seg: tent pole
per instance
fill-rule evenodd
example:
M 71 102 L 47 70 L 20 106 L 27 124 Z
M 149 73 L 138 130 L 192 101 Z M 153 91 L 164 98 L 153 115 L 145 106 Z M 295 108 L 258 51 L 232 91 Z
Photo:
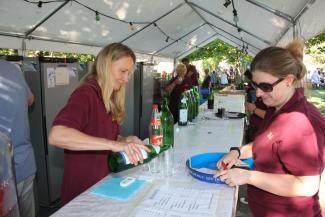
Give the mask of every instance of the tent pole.
M 219 35 L 223 37 L 232 42 L 238 46 L 242 46 L 237 43 L 233 41 L 225 36 L 224 36 L 221 34 L 216 33 L 216 34 L 213 35 L 207 39 L 197 45 L 198 46 L 202 45 L 204 43 L 208 40 L 217 35 Z M 185 51 L 179 55 L 175 57 L 177 59 L 184 54 L 192 49 L 193 49 L 193 47 Z
M 214 37 L 218 35 L 218 33 L 217 33 L 213 35 L 208 38 L 197 45 L 198 46 L 202 45 L 204 43 Z M 179 57 L 183 55 L 194 48 L 194 47 L 191 48 L 183 52 L 174 58 L 179 59 Z
M 188 1 L 189 0 L 185 0 L 185 2 L 189 5 L 187 6 L 191 7 L 194 12 L 196 12 L 197 15 L 201 17 L 200 18 L 206 22 L 213 30 L 217 33 L 216 29 L 212 28 L 215 27 L 216 27 L 216 26 L 207 21 L 197 10 L 197 9 L 192 6 Z M 250 44 L 242 39 L 240 40 L 242 41 L 257 49 L 256 47 Z M 234 37 L 232 34 L 228 33 L 230 35 Z M 227 39 L 233 42 L 233 41 L 227 38 Z M 226 38 L 227 37 L 223 36 L 224 37 Z M 236 42 L 235 44 L 237 44 Z
M 150 26 L 154 23 L 158 21 L 168 15 L 181 7 L 186 3 L 184 2 L 182 3 L 181 3 L 169 11 L 153 21 L 145 26 L 139 30 L 130 35 L 124 39 L 119 42 L 122 43 L 129 39 L 135 35 L 139 33 Z
M 33 32 L 41 25 L 54 15 L 54 14 L 66 5 L 69 1 L 70 0 L 66 0 L 65 2 L 58 7 L 47 16 L 38 23 L 32 28 L 25 33 L 25 36 L 26 38 Z
M 215 28 L 231 36 L 232 37 L 236 38 L 237 40 L 241 41 L 243 40 L 239 38 L 218 27 L 213 24 L 210 23 L 210 25 L 211 25 Z M 245 41 L 245 43 L 246 43 L 252 47 L 253 47 L 258 50 L 261 50 L 261 48 L 259 48 L 250 43 L 249 43 Z M 219 33 L 219 35 L 224 36 L 222 37 L 229 39 L 227 40 L 233 41 L 231 40 L 225 36 Z M 236 42 L 235 44 L 237 44 Z
M 245 0 L 248 2 L 269 12 L 286 20 L 290 22 L 291 24 L 293 21 L 293 17 L 292 17 L 289 15 L 285 13 L 274 9 L 268 6 L 256 1 L 257 0 Z
M 160 49 L 154 52 L 153 55 L 157 54 L 158 53 L 172 45 L 183 38 L 195 31 L 205 25 L 207 24 L 205 23 L 204 23 L 200 25 L 194 29 L 184 35 L 183 35 L 180 37 L 176 39 L 176 40 Z
M 202 10 L 214 17 L 221 20 L 226 23 L 236 28 L 236 29 L 239 28 L 241 27 L 239 27 L 228 21 L 219 16 L 204 8 L 203 8 L 200 6 L 192 2 L 189 2 L 189 4 L 193 5 L 193 6 Z M 268 41 L 263 39 L 256 35 L 246 30 L 241 28 L 241 29 L 244 32 L 259 40 L 268 45 L 271 45 L 271 42 Z
M 296 39 L 297 37 L 297 30 L 296 23 L 294 23 L 292 27 L 293 29 L 293 39 Z
M 218 34 L 221 36 L 225 38 L 230 41 L 236 45 L 241 47 L 243 45 L 239 44 L 231 39 L 230 39 L 227 37 L 221 34 Z M 259 51 L 262 49 L 257 48 L 246 42 L 244 42 L 248 45 L 250 45 L 250 47 L 253 47 Z
M 300 17 L 308 10 L 309 6 L 313 4 L 316 1 L 314 0 L 308 0 L 308 1 L 301 9 L 294 18 L 293 21 L 293 29 L 294 27 L 294 26 Z M 275 44 L 278 44 L 280 40 L 281 40 L 283 36 L 285 36 L 287 32 L 288 32 L 291 27 L 290 24 L 287 28 L 280 36 L 276 41 Z
M 216 34 L 218 32 L 213 28 L 212 27 L 210 23 L 197 11 L 197 9 L 192 6 L 188 1 L 189 0 L 185 0 L 186 4 L 190 7 L 191 7 L 192 10 L 206 23 L 210 26 L 210 28 L 214 30 Z

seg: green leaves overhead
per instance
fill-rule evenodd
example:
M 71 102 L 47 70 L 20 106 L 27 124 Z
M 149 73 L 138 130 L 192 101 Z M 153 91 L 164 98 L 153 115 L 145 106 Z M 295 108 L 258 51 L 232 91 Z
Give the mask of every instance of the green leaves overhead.
M 250 61 L 252 57 L 249 55 L 243 53 L 237 48 L 233 46 L 226 43 L 219 39 L 213 41 L 201 48 L 191 54 L 187 56 L 191 61 L 210 59 L 210 58 L 214 59 L 218 62 L 225 60 L 230 64 L 235 64 L 238 60 L 239 58 L 243 58 L 247 61 Z
M 305 43 L 306 45 L 306 54 L 309 54 L 312 59 L 313 62 L 324 70 L 325 68 L 325 32 L 324 32 L 309 40 Z
M 306 53 L 311 54 L 325 54 L 325 32 L 324 32 L 309 40 L 305 43 L 307 48 L 306 51 Z

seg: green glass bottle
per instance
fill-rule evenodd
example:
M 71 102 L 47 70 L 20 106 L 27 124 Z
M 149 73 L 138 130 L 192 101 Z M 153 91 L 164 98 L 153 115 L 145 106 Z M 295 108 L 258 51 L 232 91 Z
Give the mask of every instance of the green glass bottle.
M 114 152 L 109 156 L 107 160 L 110 171 L 115 173 L 129 169 L 135 167 L 135 165 L 130 163 L 129 159 L 126 153 L 124 152 Z M 160 152 L 160 147 L 158 146 L 147 145 L 147 146 L 150 150 L 150 152 L 148 154 L 145 150 L 141 150 L 142 155 L 144 159 L 144 163 L 146 163 L 157 156 Z M 142 164 L 137 164 L 140 165 Z
M 169 149 L 167 148 L 173 147 L 174 143 L 174 120 L 173 116 L 168 107 L 168 99 L 164 97 L 161 109 L 161 120 L 163 131 L 163 147 Z
M 193 119 L 194 119 L 196 118 L 198 113 L 197 102 L 197 98 L 195 97 L 194 88 L 194 87 L 190 90 L 190 94 L 193 102 L 193 112 L 194 110 Z
M 192 122 L 193 118 L 194 111 L 193 110 L 193 103 L 192 99 L 190 95 L 190 91 L 188 89 L 185 93 L 186 97 L 187 97 L 188 111 L 188 121 L 191 122 Z
M 214 109 L 214 93 L 212 89 L 210 89 L 208 97 L 208 109 Z
M 186 126 L 188 122 L 188 108 L 187 99 L 185 94 L 184 91 L 181 95 L 181 98 L 179 106 L 179 119 L 178 124 L 181 126 Z
M 196 99 L 197 115 L 197 117 L 199 113 L 200 99 L 199 87 L 198 86 L 194 86 L 194 95 Z

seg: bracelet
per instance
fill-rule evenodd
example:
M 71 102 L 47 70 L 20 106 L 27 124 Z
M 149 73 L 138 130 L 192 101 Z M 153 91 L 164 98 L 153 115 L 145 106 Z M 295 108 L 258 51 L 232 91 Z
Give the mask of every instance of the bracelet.
M 232 147 L 231 146 L 230 151 L 235 150 L 237 151 L 239 155 L 238 158 L 239 159 L 241 155 L 241 152 L 239 147 Z

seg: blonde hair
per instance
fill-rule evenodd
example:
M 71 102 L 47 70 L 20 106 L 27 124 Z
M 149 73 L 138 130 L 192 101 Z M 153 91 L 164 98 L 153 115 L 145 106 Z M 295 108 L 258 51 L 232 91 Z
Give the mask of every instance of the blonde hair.
M 103 100 L 107 113 L 111 112 L 114 120 L 121 124 L 125 116 L 125 85 L 122 86 L 118 91 L 114 91 L 114 82 L 110 71 L 112 63 L 118 60 L 123 57 L 132 57 L 134 64 L 136 61 L 136 57 L 133 51 L 128 47 L 120 43 L 112 43 L 103 48 L 98 54 L 93 65 L 91 70 L 88 75 L 85 76 L 82 83 L 87 83 L 91 79 L 95 77 L 101 89 Z
M 304 42 L 300 39 L 296 39 L 291 42 L 284 48 L 280 47 L 276 47 L 272 46 L 262 50 L 256 55 L 251 64 L 251 71 L 253 72 L 257 70 L 261 71 L 266 72 L 276 77 L 280 78 L 284 78 L 288 75 L 291 74 L 295 76 L 295 80 L 297 87 L 301 84 L 300 82 L 304 77 L 306 73 L 306 68 L 303 62 Z
M 185 64 L 181 63 L 177 65 L 175 70 L 177 75 L 179 72 L 179 71 L 184 70 L 185 70 L 186 73 L 187 69 L 187 68 Z

